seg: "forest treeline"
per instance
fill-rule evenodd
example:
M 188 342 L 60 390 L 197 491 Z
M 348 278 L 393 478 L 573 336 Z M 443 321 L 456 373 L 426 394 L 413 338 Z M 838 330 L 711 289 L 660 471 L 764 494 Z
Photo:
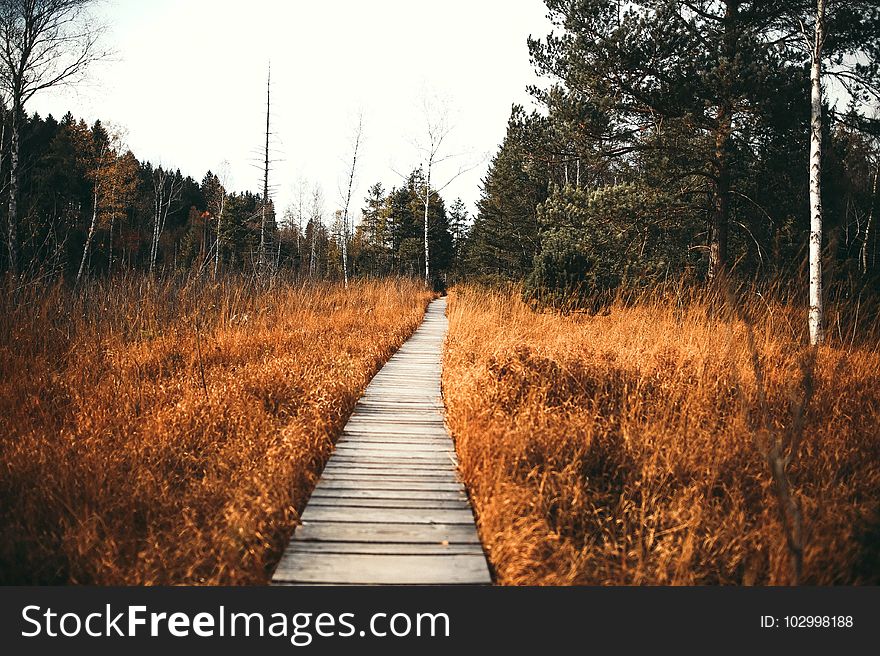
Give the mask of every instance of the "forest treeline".
M 225 189 L 220 175 L 209 170 L 199 181 L 176 170 L 142 161 L 121 143 L 121 139 L 98 120 L 91 126 L 67 113 L 61 120 L 33 115 L 22 122 L 18 241 L 20 259 L 30 271 L 58 274 L 74 280 L 85 257 L 85 271 L 93 276 L 126 270 L 156 271 L 249 272 L 257 271 L 264 199 L 261 193 Z M 371 187 L 363 205 L 363 218 L 351 236 L 348 252 L 352 274 L 366 276 L 397 275 L 419 277 L 423 267 L 423 174 L 417 169 L 399 186 L 386 191 L 379 182 Z M 266 201 L 266 234 L 264 258 L 271 270 L 285 269 L 316 278 L 338 279 L 342 276 L 341 211 L 327 212 L 320 188 L 307 189 L 301 185 L 295 200 L 278 219 L 271 196 Z M 448 209 L 436 192 L 431 192 L 429 240 L 433 263 L 441 271 L 449 270 L 462 241 L 467 213 L 460 199 Z
M 526 292 L 552 302 L 577 296 L 594 299 L 622 286 L 684 276 L 700 280 L 726 273 L 750 279 L 805 282 L 811 216 L 810 195 L 811 63 L 816 0 L 715 0 L 681 1 L 546 0 L 553 33 L 528 40 L 529 55 L 543 82 L 530 89 L 538 109 L 513 106 L 504 139 L 489 166 L 473 218 L 460 200 L 449 204 L 433 189 L 425 203 L 426 169 L 418 168 L 391 190 L 376 182 L 359 204 L 353 200 L 354 231 L 348 229 L 348 209 L 328 211 L 319 190 L 302 187 L 292 205 L 277 213 L 271 198 L 224 188 L 224 176 L 208 171 L 200 181 L 139 159 L 99 122 L 90 127 L 68 114 L 60 120 L 35 115 L 13 122 L 10 109 L 2 113 L 4 153 L 10 152 L 11 125 L 20 130 L 20 171 L 16 178 L 17 204 L 13 240 L 22 257 L 15 268 L 59 272 L 70 278 L 122 270 L 256 271 L 264 266 L 319 278 L 341 279 L 345 256 L 351 276 L 425 276 L 425 255 L 430 252 L 432 278 L 524 282 Z M 821 163 L 824 276 L 834 289 L 878 291 L 878 173 L 880 169 L 880 124 L 875 116 L 880 89 L 880 9 L 870 0 L 826 1 L 829 6 L 821 55 L 825 64 Z M 10 157 L 3 156 L 2 176 L 9 181 Z

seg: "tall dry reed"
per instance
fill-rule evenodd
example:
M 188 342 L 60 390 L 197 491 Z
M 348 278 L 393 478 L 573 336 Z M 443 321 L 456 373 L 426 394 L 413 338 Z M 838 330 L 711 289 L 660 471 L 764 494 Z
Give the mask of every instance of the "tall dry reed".
M 448 422 L 455 438 L 463 475 L 474 500 L 481 536 L 500 584 L 786 584 L 797 580 L 778 485 L 769 465 L 769 446 L 779 444 L 784 477 L 803 528 L 800 581 L 811 585 L 880 583 L 880 347 L 876 325 L 844 327 L 839 321 L 828 345 L 817 352 L 814 366 L 803 344 L 804 312 L 747 289 L 736 300 L 737 312 L 723 296 L 683 291 L 618 301 L 600 316 L 536 313 L 522 303 L 515 289 L 499 292 L 459 286 L 451 294 L 443 385 Z
M 76 294 L 63 287 L 34 286 L 0 292 L 0 581 L 7 583 L 173 584 L 252 584 L 266 581 L 344 422 L 369 378 L 420 323 L 429 296 L 419 284 L 403 282 L 355 283 L 348 290 L 329 284 L 260 286 L 246 279 L 207 283 L 129 277 L 97 283 Z

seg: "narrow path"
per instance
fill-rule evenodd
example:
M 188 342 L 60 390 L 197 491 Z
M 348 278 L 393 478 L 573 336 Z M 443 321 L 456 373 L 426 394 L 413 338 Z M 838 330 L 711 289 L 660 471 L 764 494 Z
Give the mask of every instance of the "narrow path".
M 491 580 L 465 491 L 457 475 L 454 445 L 444 426 L 440 384 L 442 343 L 447 329 L 446 298 L 431 302 L 422 325 L 375 376 L 357 405 L 302 515 L 302 525 L 297 528 L 273 576 L 272 584 L 489 584 Z

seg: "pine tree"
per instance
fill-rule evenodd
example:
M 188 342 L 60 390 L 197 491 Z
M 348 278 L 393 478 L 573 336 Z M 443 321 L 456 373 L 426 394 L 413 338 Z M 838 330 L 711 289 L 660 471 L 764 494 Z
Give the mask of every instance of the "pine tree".
M 564 0 L 546 0 L 552 20 L 563 31 L 542 41 L 529 39 L 530 52 L 540 72 L 554 76 L 561 85 L 552 92 L 534 90 L 538 98 L 550 107 L 566 103 L 579 109 L 582 128 L 606 155 L 624 158 L 645 148 L 644 135 L 655 134 L 665 121 L 679 124 L 692 134 L 689 139 L 651 145 L 666 148 L 671 155 L 684 156 L 695 164 L 693 174 L 703 180 L 710 199 L 708 249 L 710 278 L 719 274 L 727 267 L 735 153 L 742 131 L 759 119 L 776 94 L 803 83 L 803 59 L 789 44 L 788 22 L 795 11 L 802 11 L 800 3 L 780 0 L 735 0 L 711 1 L 644 0 L 633 2 L 586 0 L 574 3 Z
M 531 269 L 532 262 L 540 247 L 540 228 L 537 216 L 537 207 L 546 197 L 547 181 L 542 179 L 546 171 L 530 169 L 530 157 L 521 138 L 520 122 L 523 118 L 520 109 L 514 108 L 504 142 L 490 164 L 487 175 L 483 182 L 481 196 L 477 204 L 478 211 L 469 235 L 466 256 L 466 269 L 473 274 L 505 279 L 523 279 Z

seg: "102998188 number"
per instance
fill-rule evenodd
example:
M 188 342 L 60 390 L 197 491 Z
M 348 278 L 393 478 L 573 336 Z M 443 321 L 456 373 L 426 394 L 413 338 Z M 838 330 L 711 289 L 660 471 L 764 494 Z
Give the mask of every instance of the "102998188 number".
M 841 615 L 837 616 L 819 615 L 815 616 L 809 615 L 793 615 L 783 617 L 783 625 L 787 628 L 853 628 L 853 617 Z

